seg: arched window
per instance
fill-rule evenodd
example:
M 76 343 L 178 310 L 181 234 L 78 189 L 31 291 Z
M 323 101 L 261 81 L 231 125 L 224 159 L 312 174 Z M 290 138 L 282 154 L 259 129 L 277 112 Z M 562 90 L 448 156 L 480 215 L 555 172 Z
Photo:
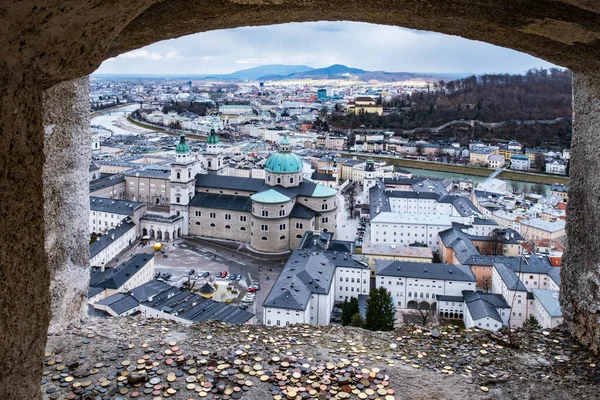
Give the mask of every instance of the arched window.
M 240 227 L 240 231 L 246 231 L 246 228 L 244 227 Z
M 267 178 L 268 182 L 272 181 L 271 180 L 271 176 L 269 174 Z
M 261 240 L 266 241 L 269 239 L 265 236 L 263 236 L 262 235 Z
M 176 197 L 176 203 L 180 203 L 180 197 Z
M 181 174 L 180 174 L 178 171 L 176 175 L 177 179 L 180 179 Z
M 231 226 L 229 225 L 225 225 L 225 229 L 231 229 Z
M 287 236 L 283 235 L 281 237 L 280 235 L 280 240 L 284 240 L 287 238 L 285 237 Z
M 408 292 L 408 297 L 411 297 L 412 296 L 412 292 Z
M 297 238 L 301 239 L 303 237 L 301 236 L 303 235 L 300 234 L 296 235 L 296 237 Z
M 200 225 L 202 224 L 198 221 L 196 221 L 195 223 L 196 225 Z
M 191 176 L 191 170 L 188 170 L 188 178 L 192 177 Z
M 210 227 L 215 227 L 216 226 L 213 222 L 212 224 L 211 222 Z

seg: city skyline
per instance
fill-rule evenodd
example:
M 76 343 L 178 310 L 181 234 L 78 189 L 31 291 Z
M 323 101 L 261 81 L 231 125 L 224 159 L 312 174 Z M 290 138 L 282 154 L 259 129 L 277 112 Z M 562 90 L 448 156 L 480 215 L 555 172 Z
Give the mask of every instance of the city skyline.
M 323 22 L 295 23 L 255 27 L 245 27 L 205 32 L 160 42 L 123 54 L 105 61 L 95 73 L 104 74 L 174 75 L 179 74 L 225 74 L 244 69 L 270 64 L 305 65 L 317 68 L 340 64 L 372 71 L 438 73 L 524 73 L 528 68 L 553 67 L 550 63 L 527 54 L 481 42 L 469 40 L 460 37 L 390 26 L 353 22 Z

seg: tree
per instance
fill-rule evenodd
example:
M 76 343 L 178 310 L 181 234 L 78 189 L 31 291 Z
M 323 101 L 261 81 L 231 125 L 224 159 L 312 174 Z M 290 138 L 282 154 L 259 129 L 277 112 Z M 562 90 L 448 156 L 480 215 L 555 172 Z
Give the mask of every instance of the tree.
M 540 183 L 536 183 L 536 184 L 532 186 L 531 191 L 532 193 L 540 195 L 545 195 L 546 193 L 546 189 L 544 185 Z
M 538 152 L 535 154 L 534 163 L 535 167 L 538 171 L 543 172 L 545 171 L 545 167 L 546 163 L 545 156 L 542 152 Z
M 366 308 L 366 313 L 365 328 L 374 331 L 390 331 L 394 329 L 396 320 L 395 311 L 391 294 L 385 287 L 379 287 L 379 288 L 371 290 L 370 297 L 367 301 Z
M 433 322 L 435 315 L 436 310 L 430 305 L 426 307 L 424 302 L 422 302 L 418 308 L 419 316 L 419 321 L 422 326 L 426 326 Z
M 542 329 L 542 326 L 534 315 L 532 315 L 524 321 L 522 327 L 527 330 L 537 330 Z
M 518 193 L 522 190 L 522 186 L 521 182 L 517 181 L 512 181 L 511 184 L 511 188 L 513 193 Z
M 342 315 L 341 317 L 343 326 L 350 325 L 353 315 L 359 313 L 359 308 L 358 299 L 354 297 L 350 297 L 350 301 L 345 300 L 342 309 Z
M 352 316 L 352 317 L 349 325 L 353 327 L 363 327 L 364 323 L 364 321 L 360 313 L 357 313 Z

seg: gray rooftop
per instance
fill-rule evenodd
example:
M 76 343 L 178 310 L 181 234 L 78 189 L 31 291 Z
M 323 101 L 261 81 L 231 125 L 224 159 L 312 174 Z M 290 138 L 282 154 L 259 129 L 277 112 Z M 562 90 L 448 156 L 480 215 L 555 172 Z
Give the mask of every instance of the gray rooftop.
M 127 293 L 117 293 L 108 297 L 97 302 L 96 304 L 102 305 L 106 306 L 114 311 L 118 316 L 132 309 L 138 307 L 139 303 L 131 294 Z
M 131 220 L 127 221 L 123 220 L 116 226 L 101 236 L 94 242 L 89 246 L 90 256 L 90 260 L 104 250 L 118 239 L 124 235 L 130 230 L 135 228 L 135 224 Z
M 403 261 L 380 260 L 376 260 L 376 276 L 388 276 L 423 279 L 442 280 L 476 282 L 476 278 L 470 268 L 466 266 L 460 265 L 436 263 L 427 263 Z
M 472 291 L 462 291 L 463 299 L 467 306 L 473 320 L 489 317 L 501 323 L 503 323 L 502 319 L 497 309 L 500 308 L 505 308 L 510 309 L 510 306 L 506 302 L 502 296 L 498 294 L 480 293 Z
M 264 184 L 264 179 L 251 178 L 227 176 L 208 174 L 197 174 L 195 183 L 196 187 L 203 187 L 234 190 L 255 192 L 259 191 Z
M 550 317 L 562 317 L 562 313 L 559 301 L 559 292 L 552 290 L 532 289 L 533 295 L 542 305 Z
M 117 200 L 113 199 L 90 196 L 89 200 L 90 202 L 90 211 L 95 211 L 125 215 L 133 215 L 136 210 L 144 206 L 144 204 L 140 202 L 131 201 L 123 200 Z
M 368 266 L 355 260 L 351 255 L 327 251 L 316 251 L 312 249 L 299 249 L 293 251 L 285 266 L 263 304 L 264 307 L 268 307 L 306 311 L 312 294 L 328 294 L 331 288 L 335 272 L 337 266 L 349 268 L 368 268 Z
M 509 290 L 527 292 L 527 289 L 517 276 L 514 271 L 507 267 L 502 263 L 495 263 L 494 266 L 500 276 L 500 277 Z
M 107 269 L 103 272 L 96 269 L 92 268 L 91 273 L 90 286 L 103 289 L 119 289 L 140 270 L 148 263 L 151 261 L 154 255 L 147 253 L 141 253 L 135 255 L 127 261 L 112 269 Z
M 200 322 L 212 320 L 220 321 L 235 324 L 243 324 L 252 318 L 254 314 L 242 309 L 230 305 L 225 303 L 215 301 L 176 287 L 170 286 L 170 288 L 155 296 L 150 300 L 143 301 L 139 304 L 155 309 L 160 310 L 191 322 Z
M 120 184 L 125 182 L 125 177 L 121 174 L 117 174 L 119 175 L 114 175 L 104 178 L 99 179 L 94 181 L 89 184 L 89 191 L 92 193 L 99 190 L 116 185 Z
M 197 192 L 197 193 L 192 199 L 190 203 L 190 207 L 202 207 L 206 208 L 230 210 L 234 211 L 251 212 L 252 206 L 252 201 L 249 197 L 226 195 L 221 195 Z

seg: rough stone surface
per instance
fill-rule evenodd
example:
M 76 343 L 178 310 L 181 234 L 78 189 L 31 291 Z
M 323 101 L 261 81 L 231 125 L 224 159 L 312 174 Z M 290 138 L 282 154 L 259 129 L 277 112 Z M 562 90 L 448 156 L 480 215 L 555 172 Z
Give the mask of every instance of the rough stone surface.
M 600 129 L 600 70 L 593 73 L 575 73 L 573 79 L 573 107 L 574 111 L 572 145 L 572 160 L 567 213 L 567 228 L 568 244 L 564 258 L 564 265 L 561 271 L 561 284 L 560 301 L 564 317 L 569 327 L 577 338 L 597 353 L 600 349 L 600 188 L 600 143 L 599 139 Z
M 46 266 L 47 258 L 44 251 L 43 178 L 43 160 L 42 91 L 35 85 L 33 73 L 25 69 L 8 73 L 5 62 L 0 60 L 0 141 L 0 241 L 4 247 L 0 257 L 0 360 L 0 399 L 19 399 L 34 398 L 39 391 L 40 361 L 42 359 L 50 315 L 50 273 Z M 13 384 L 18 377 L 24 378 L 18 385 Z
M 596 398 L 600 372 L 596 359 L 560 331 L 517 331 L 509 342 L 506 335 L 476 329 L 467 331 L 456 327 L 437 327 L 439 337 L 432 337 L 430 330 L 407 325 L 394 332 L 371 332 L 355 328 L 296 325 L 285 327 L 234 326 L 217 322 L 186 326 L 163 320 L 126 318 L 106 320 L 90 319 L 48 337 L 44 366 L 43 392 L 53 391 L 66 397 L 70 393 L 98 396 L 101 382 L 106 393 L 141 393 L 145 388 L 161 386 L 153 396 L 159 396 L 170 388 L 177 389 L 169 398 L 180 399 L 198 398 L 195 388 L 186 388 L 185 382 L 211 382 L 216 391 L 207 390 L 209 398 L 223 395 L 223 389 L 233 386 L 237 379 L 253 383 L 241 398 L 249 400 L 268 400 L 282 388 L 288 391 L 308 384 L 307 378 L 319 367 L 334 379 L 352 370 L 378 369 L 395 394 L 394 399 L 534 399 L 559 400 Z M 288 362 L 301 377 L 295 383 L 288 380 L 290 376 L 262 381 L 254 372 L 259 370 L 270 376 L 279 376 L 280 362 Z M 148 371 L 147 381 L 137 371 Z
M 51 276 L 51 309 L 52 317 L 50 329 L 59 329 L 82 316 L 86 308 L 87 294 L 89 283 L 89 221 L 88 170 L 91 158 L 91 137 L 89 119 L 89 79 L 85 77 L 57 84 L 43 93 L 44 123 L 45 136 L 43 149 L 45 157 L 43 176 L 45 237 L 44 244 Z

